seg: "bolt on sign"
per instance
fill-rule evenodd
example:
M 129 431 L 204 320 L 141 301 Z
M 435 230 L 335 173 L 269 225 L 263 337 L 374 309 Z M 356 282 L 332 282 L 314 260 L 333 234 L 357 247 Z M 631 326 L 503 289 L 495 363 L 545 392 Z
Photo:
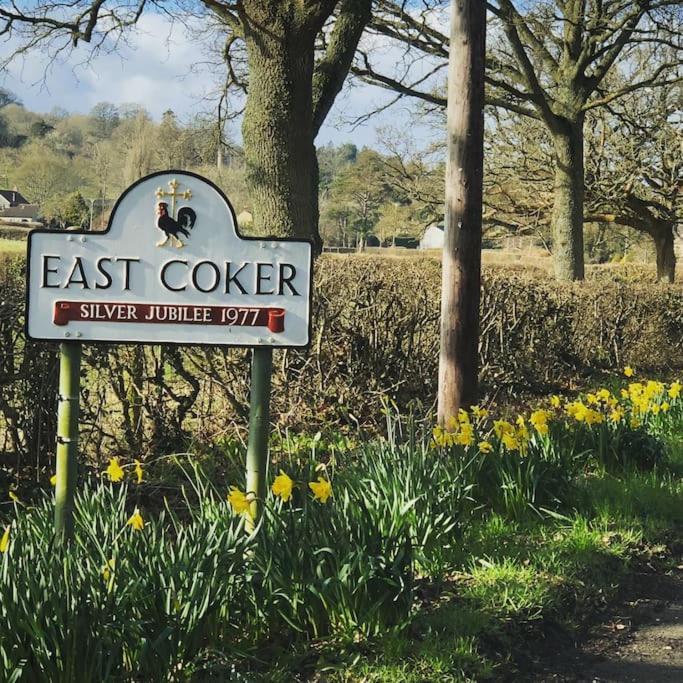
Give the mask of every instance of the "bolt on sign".
M 307 347 L 310 337 L 312 253 L 311 243 L 305 240 L 249 238 L 238 235 L 234 210 L 223 193 L 209 181 L 190 172 L 157 173 L 139 180 L 124 192 L 113 209 L 107 231 L 100 233 L 35 230 L 28 237 L 27 332 L 31 339 L 59 341 L 169 343 L 264 347 Z

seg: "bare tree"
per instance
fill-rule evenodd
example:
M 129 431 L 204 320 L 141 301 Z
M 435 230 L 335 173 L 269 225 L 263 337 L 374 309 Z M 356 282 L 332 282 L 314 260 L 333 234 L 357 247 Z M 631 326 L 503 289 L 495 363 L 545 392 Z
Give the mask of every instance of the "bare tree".
M 674 281 L 676 263 L 674 239 L 683 214 L 683 138 L 681 113 L 676 91 L 661 90 L 655 98 L 636 93 L 620 101 L 619 107 L 603 113 L 593 121 L 591 139 L 593 152 L 587 160 L 587 212 L 584 220 L 615 226 L 627 226 L 653 239 L 656 254 L 657 280 L 670 283 Z
M 532 235 L 548 249 L 550 244 L 550 225 L 553 200 L 553 147 L 551 139 L 541 122 L 500 110 L 489 120 L 485 148 L 484 203 L 484 224 L 487 230 L 516 235 Z
M 584 275 L 583 235 L 584 191 L 584 124 L 587 113 L 642 88 L 679 82 L 682 9 L 678 0 L 491 0 L 486 5 L 491 16 L 489 50 L 487 58 L 487 103 L 542 122 L 552 137 L 554 164 L 554 202 L 552 214 L 553 245 L 556 276 L 562 280 L 582 279 Z M 379 0 L 368 30 L 406 45 L 407 56 L 393 73 L 386 73 L 374 66 L 371 53 L 361 51 L 354 71 L 358 76 L 394 91 L 397 98 L 408 96 L 418 97 L 433 107 L 446 107 L 446 98 L 434 82 L 448 55 L 449 39 L 440 29 L 439 20 L 447 4 L 446 0 L 422 0 L 419 10 L 406 1 Z M 619 87 L 610 87 L 609 75 L 619 68 L 628 76 L 631 54 L 639 45 L 656 45 L 671 48 L 672 61 L 660 62 L 636 78 L 629 78 Z

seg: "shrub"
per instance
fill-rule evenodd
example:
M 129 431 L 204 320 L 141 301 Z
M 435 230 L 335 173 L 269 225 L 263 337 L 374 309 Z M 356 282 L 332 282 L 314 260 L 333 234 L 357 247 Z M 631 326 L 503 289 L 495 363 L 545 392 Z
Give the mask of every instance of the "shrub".
M 58 373 L 56 346 L 48 344 L 33 344 L 26 341 L 23 328 L 24 295 L 23 286 L 25 271 L 23 258 L 9 257 L 0 253 L 0 454 L 9 452 L 25 456 L 35 463 L 45 463 L 54 450 L 56 435 L 56 416 Z

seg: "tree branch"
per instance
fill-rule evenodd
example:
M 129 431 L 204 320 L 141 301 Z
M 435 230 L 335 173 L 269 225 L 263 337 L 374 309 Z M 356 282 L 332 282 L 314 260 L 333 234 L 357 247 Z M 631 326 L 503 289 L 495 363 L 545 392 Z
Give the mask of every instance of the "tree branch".
M 238 16 L 234 11 L 237 7 L 232 3 L 226 3 L 219 0 L 200 0 L 219 20 L 228 25 L 236 36 L 243 37 L 243 28 Z
M 445 108 L 447 103 L 447 98 L 436 94 L 419 90 L 416 87 L 432 76 L 435 71 L 442 68 L 446 68 L 447 64 L 438 65 L 435 70 L 411 84 L 407 85 L 396 79 L 377 73 L 372 67 L 366 53 L 362 52 L 360 54 L 363 61 L 364 68 L 353 65 L 350 71 L 365 81 L 393 91 L 398 93 L 402 96 L 411 96 L 441 107 Z
M 623 28 L 611 45 L 604 47 L 593 55 L 586 58 L 585 63 L 581 67 L 586 68 L 592 63 L 596 61 L 600 56 L 604 55 L 603 61 L 595 67 L 594 71 L 587 78 L 592 90 L 596 89 L 605 77 L 613 65 L 626 44 L 628 43 L 632 36 L 645 11 L 642 4 L 648 4 L 640 2 L 631 15 L 627 15 L 622 22 Z
M 551 99 L 540 84 L 538 77 L 518 33 L 517 26 L 525 23 L 522 18 L 509 0 L 500 0 L 501 16 L 504 20 L 504 30 L 521 68 L 526 81 L 526 85 L 533 95 L 533 102 L 538 108 L 544 120 L 550 122 L 554 119 L 554 115 L 549 105 Z
M 631 93 L 643 88 L 652 87 L 660 87 L 674 85 L 683 82 L 683 76 L 678 76 L 672 79 L 660 81 L 657 80 L 661 73 L 675 65 L 669 64 L 663 64 L 658 67 L 654 73 L 648 78 L 625 86 L 610 94 L 598 99 L 590 101 L 583 106 L 582 111 L 588 111 L 603 106 L 629 93 Z
M 336 97 L 341 90 L 352 63 L 360 38 L 371 16 L 371 0 L 343 0 L 324 55 L 316 65 L 313 78 L 313 119 L 314 135 L 316 135 L 329 112 Z
M 649 234 L 651 234 L 647 223 L 635 217 L 622 214 L 596 213 L 592 213 L 584 216 L 584 223 L 606 223 L 622 225 Z
M 526 117 L 537 120 L 541 120 L 540 114 L 536 111 L 508 101 L 504 99 L 488 95 L 485 96 L 485 104 L 488 106 L 499 107 L 508 111 L 519 114 Z

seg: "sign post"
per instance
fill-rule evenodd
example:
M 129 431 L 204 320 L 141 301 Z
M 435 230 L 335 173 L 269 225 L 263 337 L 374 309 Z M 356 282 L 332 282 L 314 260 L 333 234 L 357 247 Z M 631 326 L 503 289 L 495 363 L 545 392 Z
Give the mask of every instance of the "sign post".
M 266 489 L 265 485 L 268 449 L 270 413 L 270 398 L 272 367 L 272 348 L 254 348 L 252 354 L 250 401 L 249 430 L 246 464 L 246 486 L 247 494 L 250 500 L 250 515 L 247 519 L 247 531 L 253 531 L 255 521 L 259 518 L 261 505 Z
M 55 502 L 54 527 L 58 542 L 68 541 L 73 535 L 73 518 L 74 500 L 77 478 L 77 458 L 81 343 L 69 341 L 60 344 L 60 365 L 57 432 Z
M 34 230 L 29 234 L 26 325 L 28 338 L 61 343 L 60 388 L 55 530 L 67 536 L 71 533 L 77 445 L 79 368 L 81 343 L 124 343 L 232 346 L 252 348 L 250 414 L 246 482 L 255 524 L 265 495 L 265 472 L 267 463 L 270 385 L 273 348 L 306 348 L 310 340 L 312 277 L 312 243 L 301 239 L 243 237 L 239 235 L 234 210 L 221 190 L 203 177 L 184 171 L 167 171 L 144 177 L 122 193 L 113 210 L 105 232 Z

